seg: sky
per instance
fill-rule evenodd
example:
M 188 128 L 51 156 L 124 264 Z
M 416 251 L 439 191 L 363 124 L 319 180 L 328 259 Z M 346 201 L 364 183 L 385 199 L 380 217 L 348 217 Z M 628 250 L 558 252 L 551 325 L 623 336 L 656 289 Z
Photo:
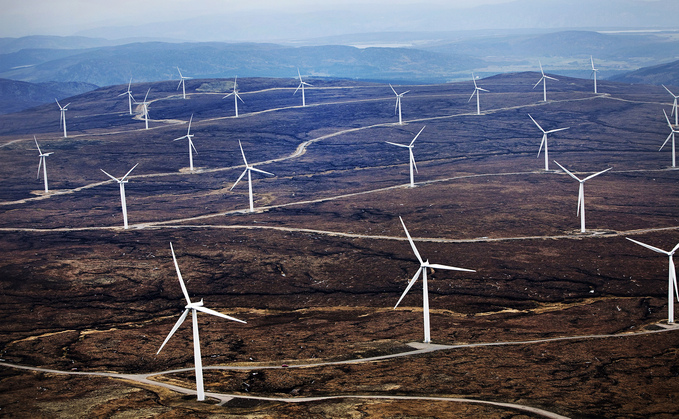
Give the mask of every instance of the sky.
M 63 36 L 80 35 L 105 38 L 144 37 L 152 36 L 190 40 L 240 41 L 253 37 L 252 41 L 272 40 L 294 37 L 332 36 L 341 33 L 375 32 L 406 30 L 415 31 L 432 30 L 506 28 L 537 26 L 544 27 L 568 27 L 591 26 L 601 22 L 606 24 L 639 25 L 647 5 L 655 5 L 655 10 L 649 9 L 649 22 L 663 20 L 671 23 L 672 9 L 677 9 L 677 0 L 363 0 L 70 0 L 0 0 L 3 4 L 0 16 L 0 37 L 19 37 L 31 35 L 54 35 Z
M 456 8 L 467 8 L 483 4 L 505 3 L 513 0 L 430 0 L 425 2 L 413 0 L 371 0 L 367 1 L 347 0 L 243 0 L 239 1 L 227 0 L 19 0 L 2 0 L 4 4 L 0 18 L 0 37 L 17 37 L 31 35 L 51 35 L 68 36 L 86 30 L 104 26 L 141 25 L 153 22 L 172 21 L 201 16 L 239 12 L 262 12 L 307 13 L 316 11 L 339 10 L 359 10 L 366 7 L 373 8 L 388 8 L 397 5 L 407 5 L 448 6 Z

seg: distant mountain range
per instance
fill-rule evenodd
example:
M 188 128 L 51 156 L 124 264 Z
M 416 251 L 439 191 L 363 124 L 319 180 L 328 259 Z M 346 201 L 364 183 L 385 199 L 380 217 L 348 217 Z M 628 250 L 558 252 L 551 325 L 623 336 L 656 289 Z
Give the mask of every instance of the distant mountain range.
M 59 82 L 33 83 L 4 79 L 0 79 L 0 114 L 11 113 L 50 102 L 54 102 L 55 99 L 62 99 L 93 90 L 98 87 L 92 84 L 77 82 Z
M 541 32 L 520 33 L 499 31 L 460 35 L 456 32 L 358 34 L 323 38 L 330 45 L 311 45 L 301 46 L 273 44 L 204 42 L 199 43 L 145 42 L 124 43 L 80 37 L 33 37 L 14 39 L 0 39 L 0 77 L 31 82 L 82 82 L 102 86 L 127 83 L 131 78 L 136 82 L 178 79 L 177 66 L 189 77 L 200 78 L 260 77 L 296 77 L 298 67 L 301 73 L 308 76 L 387 81 L 430 82 L 445 82 L 468 79 L 473 71 L 481 77 L 501 73 L 537 70 L 539 60 L 547 72 L 577 77 L 589 77 L 591 71 L 590 56 L 594 56 L 600 78 L 607 78 L 642 67 L 661 64 L 679 59 L 679 40 L 674 32 L 609 34 L 587 31 Z M 355 46 L 337 44 L 341 42 L 351 43 Z

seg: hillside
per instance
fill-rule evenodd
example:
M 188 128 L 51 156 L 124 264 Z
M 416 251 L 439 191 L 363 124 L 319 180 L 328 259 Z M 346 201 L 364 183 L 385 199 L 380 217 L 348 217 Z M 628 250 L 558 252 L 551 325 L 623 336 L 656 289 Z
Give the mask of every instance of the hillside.
M 670 147 L 657 151 L 669 132 L 663 113 L 672 103 L 663 87 L 601 81 L 595 95 L 591 80 L 566 77 L 548 83 L 546 102 L 541 89 L 532 88 L 541 75 L 534 71 L 480 78 L 480 115 L 471 97 L 473 82 L 393 85 L 402 97 L 403 125 L 394 111 L 395 96 L 388 84 L 311 78 L 304 107 L 294 79 L 239 78 L 239 117 L 235 116 L 233 98 L 222 99 L 233 86 L 233 79 L 187 79 L 185 100 L 174 81 L 131 83 L 135 97 L 148 93 L 148 130 L 141 118 L 141 104 L 129 112 L 125 84 L 104 87 L 69 98 L 68 138 L 60 130 L 58 109 L 50 103 L 0 117 L 0 160 L 0 207 L 0 406 L 5 417 L 420 417 L 455 418 L 504 417 L 677 417 L 679 327 L 668 322 L 668 257 L 630 242 L 627 237 L 669 250 L 679 241 L 678 169 L 671 167 Z M 186 306 L 186 298 L 248 322 L 241 324 L 199 313 L 197 317 L 208 398 L 196 402 L 192 322 L 187 320 L 158 353 Z M 586 232 L 580 231 L 579 183 L 556 165 L 555 160 L 585 182 Z M 33 134 L 46 158 L 50 189 L 45 193 Z M 549 133 L 548 147 L 540 147 L 543 134 L 528 114 Z M 432 343 L 423 343 L 423 324 L 430 324 Z M 243 177 L 245 165 L 268 172 Z M 120 177 L 129 172 L 122 187 L 101 171 Z M 122 201 L 130 228 L 123 229 Z M 193 149 L 186 141 L 189 120 Z M 414 146 L 410 151 L 386 142 Z M 413 186 L 408 179 L 416 160 Z M 189 170 L 189 149 L 196 169 Z M 187 281 L 183 292 L 177 272 Z
M 667 86 L 679 86 L 679 60 L 664 64 L 642 68 L 638 70 L 611 77 L 610 80 L 619 82 L 635 84 L 644 84 L 659 85 L 663 84 Z
M 98 86 L 91 84 L 79 82 L 55 82 L 33 83 L 4 79 L 0 79 L 0 114 L 16 112 L 39 105 L 52 102 L 56 99 L 61 99 L 87 92 L 96 89 Z

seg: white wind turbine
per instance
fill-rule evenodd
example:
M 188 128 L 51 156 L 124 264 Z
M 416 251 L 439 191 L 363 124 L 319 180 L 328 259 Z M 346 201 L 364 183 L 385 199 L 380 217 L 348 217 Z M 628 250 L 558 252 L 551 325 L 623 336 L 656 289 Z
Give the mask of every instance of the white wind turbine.
M 663 110 L 664 115 L 671 130 L 671 131 L 666 140 L 660 148 L 659 151 L 663 149 L 663 148 L 667 143 L 669 140 L 671 136 L 672 139 L 672 167 L 676 167 L 675 144 L 675 133 L 679 133 L 679 130 L 675 129 L 673 125 L 671 123 L 664 109 Z
M 182 87 L 183 97 L 183 99 L 186 99 L 185 88 L 185 80 L 187 79 L 191 79 L 191 77 L 189 77 L 183 76 L 178 66 L 177 69 L 180 76 L 180 80 L 176 90 L 178 90 L 180 86 Z
M 67 138 L 67 134 L 66 121 L 65 113 L 68 109 L 66 108 L 71 104 L 69 103 L 62 107 L 59 103 L 57 99 L 55 97 L 55 100 L 60 109 L 61 114 L 60 117 L 60 127 L 63 126 L 64 139 L 65 138 Z
M 171 250 L 174 263 L 179 280 L 182 292 L 187 302 L 183 313 L 173 327 L 161 346 L 156 355 L 158 355 L 165 345 L 182 324 L 190 311 L 192 315 L 192 323 L 194 354 L 194 359 L 197 394 L 197 400 L 201 401 L 205 400 L 205 395 L 203 381 L 202 363 L 200 347 L 198 323 L 197 320 L 197 312 L 199 311 L 229 320 L 244 323 L 246 322 L 204 307 L 203 298 L 198 302 L 191 302 L 188 292 L 184 283 L 182 277 L 174 251 L 171 242 L 170 244 Z
M 553 80 L 558 81 L 558 79 L 545 75 L 540 60 L 539 63 L 542 76 L 540 80 L 534 85 L 533 89 L 542 82 L 543 82 L 543 101 L 545 102 L 547 101 L 546 90 L 546 80 L 549 79 Z
M 246 159 L 240 140 L 239 139 L 239 144 L 245 165 L 245 170 L 240 176 L 231 188 L 231 191 L 235 187 L 244 176 L 247 172 L 248 177 L 249 197 L 250 212 L 254 212 L 254 207 L 252 187 L 251 177 L 251 173 L 253 170 L 267 175 L 276 176 L 272 173 L 261 170 L 249 165 Z
M 413 251 L 415 255 L 420 263 L 420 267 L 408 285 L 406 289 L 394 307 L 396 309 L 409 290 L 414 284 L 422 272 L 423 284 L 423 306 L 424 328 L 424 343 L 430 343 L 430 331 L 429 310 L 427 272 L 427 268 L 471 272 L 476 272 L 472 270 L 436 264 L 430 264 L 428 260 L 424 261 L 420 255 L 401 217 L 399 216 L 400 219 Z
M 137 163 L 133 168 L 128 171 L 126 175 L 119 179 L 113 176 L 101 169 L 100 170 L 112 179 L 118 182 L 120 188 L 121 200 L 122 214 L 123 212 L 124 228 L 126 229 L 128 228 L 128 224 L 126 202 L 125 189 L 125 185 L 128 181 L 126 179 L 133 170 L 137 167 L 139 163 Z
M 189 123 L 188 127 L 187 134 L 181 137 L 175 139 L 172 141 L 178 141 L 186 138 L 188 141 L 189 158 L 190 164 L 190 171 L 192 172 L 194 171 L 193 160 L 193 151 L 196 151 L 196 155 L 197 154 L 197 150 L 196 150 L 194 145 L 192 139 L 195 136 L 192 134 L 190 134 L 190 131 L 193 115 L 192 113 Z
M 35 143 L 38 151 L 39 151 L 39 164 L 37 173 L 37 177 L 39 180 L 40 170 L 42 165 L 43 170 L 44 180 L 44 187 L 45 193 L 49 193 L 48 186 L 48 182 L 46 164 L 46 157 L 54 153 L 53 152 L 45 153 L 42 152 L 38 144 L 36 137 L 34 136 Z
M 664 254 L 669 256 L 669 266 L 668 289 L 668 323 L 670 324 L 674 323 L 674 297 L 676 294 L 679 301 L 679 292 L 677 289 L 677 283 L 675 267 L 673 260 L 673 255 L 679 248 L 679 243 L 669 252 L 663 250 L 629 238 L 627 239 L 637 244 L 659 253 Z
M 561 165 L 558 162 L 554 161 L 560 167 L 569 175 L 573 178 L 579 182 L 579 186 L 578 207 L 577 213 L 581 218 L 581 233 L 585 233 L 585 210 L 584 187 L 584 183 L 588 180 L 606 172 L 612 169 L 612 167 L 596 173 L 589 176 L 581 180 L 572 173 L 566 169 Z
M 672 95 L 674 100 L 673 102 L 671 115 L 673 114 L 675 117 L 675 121 L 674 125 L 679 125 L 679 120 L 678 103 L 677 101 L 679 97 L 679 95 L 676 95 L 672 92 L 665 86 L 663 85 L 664 88 Z
M 145 122 L 145 129 L 149 130 L 148 125 L 148 105 L 147 98 L 150 91 L 150 88 L 149 88 L 142 103 L 142 112 Z
M 128 85 L 127 91 L 122 93 L 118 95 L 118 97 L 126 95 L 128 96 L 129 112 L 130 116 L 131 115 L 133 114 L 132 109 L 132 103 L 134 100 L 136 104 L 136 101 L 133 96 L 131 90 L 131 78 L 130 81 Z
M 238 94 L 237 83 L 237 75 L 234 80 L 233 91 L 227 95 L 222 98 L 224 99 L 233 95 L 234 97 L 235 112 L 235 116 L 237 117 L 239 116 L 238 111 L 238 100 L 242 100 L 241 101 L 243 104 L 244 102 Z
M 594 84 L 594 93 L 596 94 L 598 93 L 597 88 L 597 75 L 598 69 L 595 68 L 592 55 L 590 57 L 591 61 L 592 73 Z
M 545 168 L 545 172 L 549 170 L 548 149 L 548 145 L 547 136 L 548 134 L 569 129 L 570 127 L 555 129 L 546 131 L 534 120 L 530 114 L 527 114 L 535 124 L 543 133 L 541 144 L 538 152 L 537 157 L 539 157 L 541 151 L 544 145 Z
M 401 101 L 402 97 L 409 92 L 409 90 L 399 94 L 395 90 L 391 84 L 389 84 L 390 87 L 396 96 L 395 111 L 395 113 L 398 112 L 399 120 L 399 125 L 402 125 L 402 123 Z
M 417 167 L 415 161 L 413 151 L 414 143 L 426 126 L 424 126 L 413 139 L 409 145 L 405 145 L 386 141 L 386 143 L 400 147 L 408 148 L 409 152 L 410 179 L 410 186 L 413 187 L 415 186 L 414 181 L 414 170 L 417 171 Z
M 488 90 L 478 87 L 473 73 L 472 71 L 472 79 L 474 83 L 474 91 L 470 97 L 468 101 L 469 103 L 475 94 L 477 99 L 476 101 L 477 105 L 477 115 L 480 115 L 480 101 L 479 97 L 480 95 L 480 91 L 489 92 Z
M 310 86 L 311 87 L 312 85 L 308 83 L 303 81 L 298 67 L 298 77 L 300 81 L 300 83 L 297 88 L 293 94 L 293 95 L 297 93 L 297 91 L 301 88 L 302 99 L 303 107 L 305 107 L 306 106 L 305 101 L 305 91 L 304 87 L 306 86 Z

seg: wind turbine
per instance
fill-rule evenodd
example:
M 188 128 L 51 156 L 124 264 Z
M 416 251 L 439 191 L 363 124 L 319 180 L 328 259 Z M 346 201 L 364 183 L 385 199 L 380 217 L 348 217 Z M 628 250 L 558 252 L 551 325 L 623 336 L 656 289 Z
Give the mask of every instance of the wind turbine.
M 156 355 L 158 355 L 165 345 L 185 320 L 190 310 L 192 317 L 192 328 L 193 334 L 194 356 L 195 371 L 197 394 L 197 400 L 201 401 L 205 400 L 205 395 L 203 381 L 202 364 L 197 317 L 197 312 L 199 311 L 229 320 L 244 323 L 246 322 L 204 307 L 203 298 L 198 302 L 192 303 L 183 280 L 173 248 L 172 243 L 170 243 L 171 250 L 174 263 L 181 288 L 187 303 L 183 313 L 173 327 L 161 346 Z
M 139 163 L 137 163 L 133 168 L 128 171 L 126 175 L 119 179 L 113 176 L 101 169 L 100 170 L 112 179 L 118 182 L 120 187 L 121 201 L 122 210 L 124 222 L 124 228 L 128 230 L 128 224 L 126 203 L 125 190 L 125 185 L 128 181 L 126 179 L 133 170 L 137 167 Z
M 473 72 L 472 73 L 472 79 L 474 83 L 474 87 L 475 87 L 474 91 L 470 97 L 468 101 L 468 103 L 470 102 L 472 98 L 476 95 L 477 101 L 476 99 L 477 105 L 477 115 L 480 115 L 480 106 L 479 99 L 480 91 L 489 92 L 488 90 L 478 87 L 476 82 L 475 79 Z
M 48 186 L 48 182 L 46 164 L 46 157 L 54 153 L 53 152 L 45 153 L 42 152 L 38 144 L 36 137 L 34 136 L 35 143 L 38 151 L 39 151 L 39 164 L 37 172 L 37 177 L 39 180 L 40 170 L 42 165 L 43 170 L 44 180 L 44 185 L 45 193 L 49 193 Z
M 612 167 L 596 173 L 589 176 L 581 180 L 572 173 L 566 169 L 561 165 L 558 162 L 554 161 L 560 167 L 569 175 L 573 178 L 579 182 L 579 186 L 578 207 L 577 213 L 581 218 L 581 233 L 585 233 L 585 213 L 584 190 L 584 183 L 588 180 L 594 177 L 604 173 L 612 169 Z
M 300 81 L 300 83 L 297 88 L 293 94 L 293 95 L 297 93 L 297 91 L 301 88 L 302 95 L 302 99 L 303 107 L 305 107 L 306 106 L 305 101 L 305 93 L 304 86 L 309 86 L 311 87 L 312 85 L 308 83 L 303 81 L 298 67 L 298 77 Z
M 254 212 L 253 194 L 252 189 L 251 177 L 251 173 L 253 170 L 267 175 L 275 176 L 274 174 L 261 170 L 249 165 L 247 162 L 240 140 L 239 139 L 239 144 L 244 161 L 245 165 L 245 169 L 244 171 L 233 185 L 230 190 L 232 190 L 244 176 L 247 172 L 248 177 L 249 195 L 250 212 Z
M 409 90 L 399 94 L 395 90 L 391 84 L 389 84 L 389 85 L 396 96 L 395 113 L 398 111 L 399 119 L 399 125 L 403 125 L 402 124 L 401 101 L 402 97 L 409 92 Z
M 144 117 L 145 123 L 145 129 L 149 130 L 148 123 L 148 102 L 146 101 L 149 93 L 150 92 L 150 88 L 149 88 L 142 103 L 142 113 Z
M 244 102 L 238 94 L 237 83 L 237 75 L 234 81 L 233 91 L 227 95 L 223 97 L 223 99 L 233 95 L 234 96 L 235 112 L 235 116 L 238 117 L 238 99 L 239 101 L 240 99 L 243 104 Z
M 400 219 L 413 251 L 415 255 L 420 263 L 420 267 L 408 285 L 406 289 L 394 307 L 396 309 L 409 290 L 414 284 L 422 272 L 423 288 L 423 306 L 424 328 L 424 343 L 430 343 L 430 332 L 429 309 L 428 293 L 427 274 L 427 268 L 471 272 L 476 272 L 472 270 L 436 264 L 430 264 L 428 260 L 424 261 L 420 255 L 401 217 L 399 216 Z
M 175 139 L 172 141 L 176 141 L 181 140 L 185 138 L 188 140 L 189 158 L 190 162 L 190 171 L 192 172 L 194 171 L 193 162 L 193 151 L 196 151 L 196 155 L 197 154 L 197 150 L 196 150 L 194 145 L 192 139 L 195 136 L 192 134 L 190 134 L 190 131 L 193 115 L 192 113 L 189 123 L 188 127 L 187 134 L 181 137 Z
M 547 136 L 548 134 L 569 129 L 570 127 L 555 129 L 546 131 L 534 120 L 530 114 L 527 114 L 535 124 L 543 133 L 541 144 L 538 152 L 537 156 L 538 158 L 542 149 L 544 145 L 545 168 L 545 172 L 549 170 L 548 150 L 548 145 Z
M 136 101 L 134 98 L 130 89 L 131 87 L 131 78 L 130 81 L 128 85 L 127 91 L 118 95 L 118 97 L 126 95 L 128 96 L 129 112 L 130 116 L 131 115 L 133 114 L 132 109 L 132 101 Z
M 66 108 L 71 104 L 69 103 L 62 107 L 59 103 L 57 99 L 55 97 L 55 100 L 60 109 L 61 113 L 60 118 L 60 127 L 63 126 L 64 139 L 65 138 L 67 138 L 67 134 L 66 121 L 65 113 L 68 109 Z
M 176 90 L 178 90 L 180 86 L 182 87 L 183 95 L 183 99 L 186 99 L 185 90 L 185 80 L 187 79 L 191 79 L 191 77 L 187 77 L 183 76 L 178 66 L 177 69 L 180 75 L 180 80 Z
M 667 87 L 663 85 L 664 88 L 673 96 L 674 100 L 673 102 L 671 115 L 673 114 L 675 117 L 675 121 L 674 125 L 679 125 L 679 118 L 678 105 L 677 101 L 679 97 L 679 96 L 670 91 Z
M 410 186 L 413 187 L 415 186 L 414 181 L 414 174 L 413 170 L 417 171 L 416 165 L 413 152 L 414 143 L 426 126 L 423 127 L 414 138 L 409 145 L 405 145 L 386 141 L 386 143 L 400 147 L 408 148 L 409 152 L 410 179 Z
M 679 249 L 679 243 L 669 252 L 663 250 L 629 238 L 626 239 L 629 240 L 637 244 L 659 253 L 661 253 L 669 256 L 668 298 L 668 323 L 670 324 L 674 323 L 674 297 L 676 294 L 679 301 L 679 293 L 677 289 L 677 284 L 676 273 L 673 258 L 674 253 Z
M 546 90 L 546 80 L 549 79 L 553 80 L 558 81 L 558 79 L 545 75 L 540 60 L 539 63 L 542 76 L 540 80 L 534 85 L 533 89 L 542 82 L 543 82 L 543 101 L 545 102 L 547 101 Z
M 591 55 L 590 57 L 591 61 L 592 71 L 591 75 L 593 76 L 594 86 L 594 93 L 596 94 L 598 93 L 597 88 L 597 75 L 598 69 L 595 68 L 593 61 L 593 57 Z
M 660 148 L 659 151 L 666 145 L 670 138 L 671 136 L 672 140 L 672 167 L 676 167 L 675 144 L 675 133 L 679 133 L 679 130 L 675 129 L 673 125 L 671 123 L 664 109 L 663 110 L 664 115 L 671 130 L 671 131 L 666 140 Z

